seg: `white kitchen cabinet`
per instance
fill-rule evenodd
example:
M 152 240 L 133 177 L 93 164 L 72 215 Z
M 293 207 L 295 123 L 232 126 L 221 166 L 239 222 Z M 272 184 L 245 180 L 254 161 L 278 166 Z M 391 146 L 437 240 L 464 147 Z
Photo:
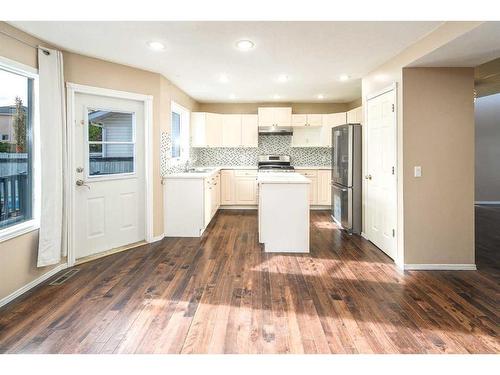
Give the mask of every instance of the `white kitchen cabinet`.
M 292 114 L 292 126 L 295 127 L 321 127 L 323 123 L 323 115 L 321 114 Z
M 331 170 L 318 170 L 317 187 L 317 205 L 331 205 Z
M 260 127 L 269 126 L 273 126 L 284 127 L 291 126 L 292 118 L 292 111 L 291 107 L 258 107 L 258 124 Z
M 242 119 L 241 115 L 237 114 L 222 114 L 222 147 L 240 147 L 242 142 Z
M 316 170 L 298 170 L 298 174 L 299 173 L 307 178 L 311 181 L 309 192 L 309 202 L 312 206 L 317 204 L 318 188 L 318 171 Z
M 234 170 L 222 170 L 221 173 L 220 194 L 221 200 L 221 205 L 231 205 L 235 204 L 235 193 L 234 174 Z
M 323 122 L 321 138 L 322 138 L 321 142 L 323 146 L 331 146 L 331 128 L 340 125 L 347 124 L 347 119 L 346 112 L 342 112 L 338 113 L 328 114 L 323 115 Z
M 322 135 L 322 127 L 301 127 L 299 128 L 295 128 L 293 133 L 291 147 L 319 147 L 323 146 Z
M 347 114 L 347 123 L 362 123 L 363 121 L 362 116 L 363 118 L 363 113 L 361 105 L 360 107 L 358 107 L 348 111 Z
M 257 170 L 236 170 L 234 174 L 234 184 L 235 200 L 235 204 L 240 205 L 253 205 L 257 204 L 257 179 L 256 181 L 257 174 Z
M 193 112 L 191 115 L 191 143 L 192 147 L 222 147 L 222 115 L 218 114 L 201 112 Z
M 164 201 L 165 223 L 165 236 L 170 237 L 200 237 L 210 222 L 220 206 L 220 175 L 217 171 L 205 176 L 195 177 L 188 175 L 187 177 L 179 176 L 168 177 L 164 179 Z
M 241 117 L 241 145 L 244 147 L 258 147 L 258 116 L 251 114 L 242 114 Z

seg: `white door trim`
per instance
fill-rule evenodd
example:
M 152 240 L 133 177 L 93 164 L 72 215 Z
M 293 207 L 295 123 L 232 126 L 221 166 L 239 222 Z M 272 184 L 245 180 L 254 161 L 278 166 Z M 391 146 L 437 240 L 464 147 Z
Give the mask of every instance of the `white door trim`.
M 68 244 L 67 263 L 69 267 L 75 265 L 75 257 L 74 234 L 75 229 L 74 210 L 75 204 L 74 181 L 76 181 L 75 163 L 73 150 L 75 149 L 75 134 L 74 130 L 75 118 L 75 96 L 77 93 L 140 101 L 144 103 L 144 121 L 145 131 L 144 142 L 145 204 L 145 237 L 146 242 L 154 242 L 153 233 L 153 173 L 152 169 L 153 161 L 153 96 L 84 85 L 66 82 L 67 95 L 68 142 L 67 153 L 68 157 L 67 166 L 68 175 L 66 179 L 66 200 L 68 208 L 67 212 L 68 226 L 67 240 Z
M 365 105 L 363 109 L 364 122 L 363 127 L 368 126 L 368 101 L 393 90 L 394 100 L 394 107 L 393 118 L 395 129 L 395 142 L 394 146 L 395 164 L 395 180 L 394 178 L 396 196 L 393 198 L 396 200 L 395 209 L 395 216 L 396 220 L 394 224 L 395 228 L 395 237 L 396 255 L 394 260 L 397 266 L 403 269 L 404 267 L 404 257 L 402 253 L 403 249 L 400 248 L 399 241 L 400 232 L 397 217 L 398 219 L 399 205 L 400 203 L 398 197 L 400 193 L 398 190 L 398 181 L 400 177 L 398 171 L 399 162 L 398 151 L 399 138 L 398 117 L 398 91 L 397 82 L 393 82 L 392 84 L 382 89 L 365 96 Z M 367 132 L 363 130 L 363 171 L 362 176 L 366 175 L 365 174 L 367 163 L 367 140 L 366 138 Z M 363 191 L 362 198 L 363 210 L 367 207 L 366 200 L 366 183 L 364 177 L 362 182 Z M 366 234 L 366 220 L 363 220 L 363 237 L 369 240 L 368 236 Z M 363 218 L 366 219 L 366 217 L 363 213 Z

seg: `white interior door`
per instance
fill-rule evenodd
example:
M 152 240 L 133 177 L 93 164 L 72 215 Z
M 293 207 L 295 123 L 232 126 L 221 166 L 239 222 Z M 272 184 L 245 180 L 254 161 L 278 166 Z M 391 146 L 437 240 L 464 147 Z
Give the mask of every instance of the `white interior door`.
M 396 205 L 397 199 L 395 170 L 396 166 L 396 130 L 395 103 L 395 88 L 367 100 L 366 143 L 367 152 L 365 174 L 366 200 L 365 198 L 366 237 L 389 256 L 394 259 L 396 255 L 396 243 L 395 232 L 397 216 Z
M 145 196 L 144 103 L 139 101 L 86 94 L 75 93 L 75 129 L 74 160 L 76 168 L 74 214 L 75 259 L 77 259 L 143 240 L 145 239 Z

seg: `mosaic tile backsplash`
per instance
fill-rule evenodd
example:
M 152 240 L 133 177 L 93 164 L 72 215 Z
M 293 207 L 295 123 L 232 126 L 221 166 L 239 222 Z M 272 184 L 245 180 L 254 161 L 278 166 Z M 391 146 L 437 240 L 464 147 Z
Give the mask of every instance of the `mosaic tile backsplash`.
M 268 135 L 266 136 L 259 136 L 258 148 L 191 148 L 190 153 L 190 166 L 257 166 L 258 155 L 271 154 L 290 155 L 293 166 L 331 166 L 331 148 L 327 147 L 309 147 L 305 148 L 291 147 L 291 136 L 282 136 Z M 161 175 L 178 172 L 184 169 L 185 163 L 179 163 L 174 161 L 170 158 L 171 152 L 171 141 L 170 134 L 162 131 L 160 143 L 160 161 Z
M 263 136 L 259 136 L 258 148 L 193 148 L 191 151 L 191 158 L 194 164 L 200 166 L 257 166 L 258 155 L 267 154 L 291 155 L 291 159 L 292 165 L 303 166 L 329 166 L 331 163 L 331 148 L 327 147 L 311 147 L 303 148 L 291 147 L 291 140 L 292 136 L 274 135 L 267 135 Z

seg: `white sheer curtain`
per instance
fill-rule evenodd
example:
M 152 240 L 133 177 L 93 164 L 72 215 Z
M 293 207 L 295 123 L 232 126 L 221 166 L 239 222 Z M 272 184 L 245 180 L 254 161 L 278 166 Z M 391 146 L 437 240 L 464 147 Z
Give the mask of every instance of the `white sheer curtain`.
M 39 133 L 41 154 L 40 172 L 41 180 L 41 204 L 38 258 L 37 265 L 40 267 L 59 263 L 62 256 L 66 256 L 66 222 L 64 202 L 64 178 L 66 158 L 66 123 L 63 66 L 62 52 L 45 48 L 39 48 L 38 56 L 39 68 L 39 87 L 40 129 Z

